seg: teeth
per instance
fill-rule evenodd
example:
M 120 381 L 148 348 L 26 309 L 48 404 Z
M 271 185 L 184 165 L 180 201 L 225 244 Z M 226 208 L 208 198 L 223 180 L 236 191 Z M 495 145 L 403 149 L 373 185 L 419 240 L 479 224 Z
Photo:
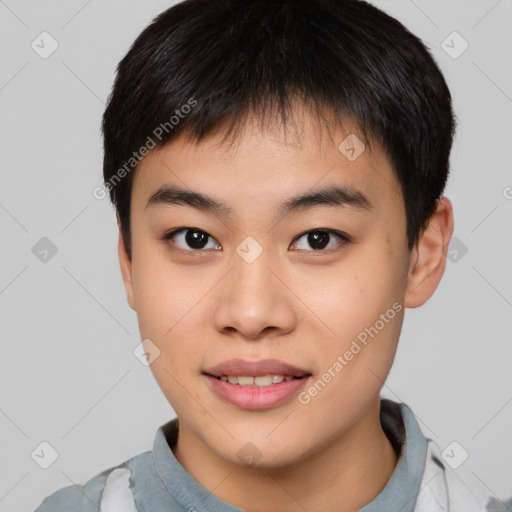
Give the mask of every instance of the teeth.
M 258 376 L 254 378 L 254 382 L 257 386 L 261 386 L 262 387 L 272 385 L 273 381 L 273 376 L 271 375 L 267 375 L 265 376 Z
M 254 384 L 254 377 L 250 376 L 240 376 L 236 379 L 238 379 L 238 384 L 242 386 L 249 386 Z
M 264 387 L 269 386 L 273 384 L 278 384 L 284 381 L 289 381 L 294 379 L 294 376 L 272 375 L 267 375 L 254 377 L 252 376 L 227 376 L 223 375 L 219 377 L 221 381 L 228 382 L 231 384 L 243 386 L 251 386 Z

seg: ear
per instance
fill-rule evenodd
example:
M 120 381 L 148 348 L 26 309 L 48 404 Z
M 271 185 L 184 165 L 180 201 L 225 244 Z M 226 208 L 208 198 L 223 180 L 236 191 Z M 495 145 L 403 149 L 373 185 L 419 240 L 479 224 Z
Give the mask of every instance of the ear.
M 119 233 L 118 244 L 118 254 L 121 272 L 127 296 L 127 300 L 130 307 L 135 310 L 135 305 L 133 288 L 132 279 L 132 263 L 130 258 L 127 252 L 122 234 L 121 226 L 118 220 L 118 229 Z
M 424 304 L 434 293 L 444 273 L 448 246 L 453 233 L 454 226 L 453 209 L 450 200 L 443 196 L 437 201 L 437 208 L 426 227 L 422 232 L 418 243 L 411 253 L 406 293 L 404 300 L 404 306 L 410 308 L 418 307 Z

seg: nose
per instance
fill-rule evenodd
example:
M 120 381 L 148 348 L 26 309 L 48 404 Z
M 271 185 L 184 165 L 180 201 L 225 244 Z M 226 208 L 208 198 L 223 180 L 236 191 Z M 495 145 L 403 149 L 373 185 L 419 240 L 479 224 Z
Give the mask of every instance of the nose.
M 249 263 L 237 255 L 232 269 L 222 281 L 222 285 L 217 290 L 217 297 L 212 315 L 212 319 L 215 327 L 221 333 L 250 340 L 257 341 L 270 336 L 274 337 L 288 333 L 294 329 L 297 321 L 297 313 L 293 306 L 293 294 L 287 286 L 285 277 L 274 265 L 270 265 L 264 251 L 255 261 Z

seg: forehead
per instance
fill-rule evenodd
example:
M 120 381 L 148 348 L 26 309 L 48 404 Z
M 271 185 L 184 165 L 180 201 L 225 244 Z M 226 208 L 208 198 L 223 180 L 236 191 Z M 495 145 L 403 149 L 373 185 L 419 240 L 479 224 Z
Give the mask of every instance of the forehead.
M 171 185 L 223 199 L 234 208 L 264 203 L 266 207 L 277 204 L 282 205 L 283 198 L 310 190 L 319 189 L 334 185 L 342 185 L 360 193 L 369 199 L 377 214 L 383 207 L 402 203 L 401 187 L 384 149 L 373 140 L 369 145 L 355 124 L 348 121 L 327 130 L 315 117 L 303 111 L 299 121 L 285 130 L 281 124 L 276 123 L 262 127 L 256 118 L 249 118 L 235 138 L 224 140 L 225 132 L 220 129 L 200 142 L 193 141 L 186 133 L 181 134 L 163 147 L 155 148 L 139 165 L 134 177 L 132 197 L 139 207 L 145 208 L 148 201 L 162 185 Z

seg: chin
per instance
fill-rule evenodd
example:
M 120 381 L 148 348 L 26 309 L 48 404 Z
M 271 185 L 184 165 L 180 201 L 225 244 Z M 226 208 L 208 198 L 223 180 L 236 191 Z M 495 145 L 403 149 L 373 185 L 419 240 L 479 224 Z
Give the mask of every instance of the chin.
M 233 440 L 227 445 L 222 447 L 216 446 L 210 448 L 217 453 L 217 455 L 231 463 L 242 467 L 263 470 L 284 468 L 298 462 L 305 456 L 303 443 L 290 443 L 290 439 L 275 439 L 273 443 L 264 438 L 253 439 L 252 441 L 246 438 Z M 286 448 L 282 449 L 285 444 Z

